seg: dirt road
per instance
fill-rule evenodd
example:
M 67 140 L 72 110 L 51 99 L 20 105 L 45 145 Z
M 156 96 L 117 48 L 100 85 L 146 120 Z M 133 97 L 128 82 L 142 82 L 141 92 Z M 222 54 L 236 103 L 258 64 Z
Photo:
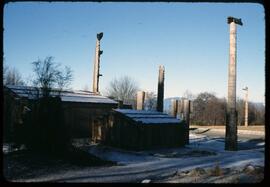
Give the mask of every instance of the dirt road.
M 190 137 L 190 145 L 183 148 L 137 152 L 129 152 L 101 146 L 89 146 L 88 148 L 90 153 L 105 159 L 116 161 L 119 165 L 108 167 L 99 167 L 76 170 L 71 170 L 54 173 L 50 173 L 47 175 L 29 179 L 17 180 L 15 181 L 32 182 L 48 181 L 53 182 L 116 182 L 140 182 L 145 179 L 149 179 L 152 181 L 156 181 L 167 178 L 178 172 L 189 170 L 199 167 L 204 168 L 210 168 L 216 165 L 222 168 L 235 168 L 240 170 L 249 165 L 260 166 L 264 167 L 264 143 L 261 141 L 254 144 L 247 140 L 241 140 L 240 142 L 245 148 L 236 152 L 224 151 L 224 141 L 218 138 L 214 138 L 210 136 L 191 134 Z

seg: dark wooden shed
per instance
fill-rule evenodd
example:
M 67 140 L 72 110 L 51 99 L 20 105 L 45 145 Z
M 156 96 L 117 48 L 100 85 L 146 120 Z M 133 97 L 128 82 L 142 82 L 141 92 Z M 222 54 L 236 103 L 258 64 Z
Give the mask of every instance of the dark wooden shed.
M 69 131 L 72 138 L 90 138 L 93 142 L 97 142 L 101 141 L 105 139 L 107 130 L 106 129 L 108 122 L 110 114 L 113 108 L 117 108 L 118 102 L 108 98 L 91 92 L 85 91 L 81 91 L 63 90 L 60 95 L 62 102 L 63 109 L 66 123 L 66 127 Z M 31 110 L 31 105 L 39 96 L 40 89 L 34 87 L 20 86 L 4 86 L 4 124 L 5 122 L 4 130 L 5 130 L 4 134 L 8 134 L 12 132 L 14 128 L 14 124 L 22 123 L 22 113 L 25 108 L 26 107 Z M 52 91 L 51 95 L 55 96 L 60 93 L 56 91 Z
M 137 110 L 125 109 L 114 109 L 110 118 L 109 129 L 108 136 L 105 143 L 109 145 L 118 147 L 126 149 L 139 150 L 151 149 L 156 148 L 166 148 L 182 146 L 187 143 L 188 135 L 187 126 L 185 122 L 181 120 L 172 117 L 166 114 L 160 112 L 152 111 Z

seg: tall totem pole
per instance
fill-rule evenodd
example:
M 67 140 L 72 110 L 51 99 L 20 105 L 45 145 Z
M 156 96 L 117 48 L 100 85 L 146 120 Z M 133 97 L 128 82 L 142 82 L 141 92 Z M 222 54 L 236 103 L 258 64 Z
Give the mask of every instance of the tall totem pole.
M 157 111 L 162 112 L 163 112 L 163 108 L 164 92 L 164 74 L 165 70 L 164 66 L 159 66 L 158 84 L 158 89 L 157 104 Z
M 228 82 L 228 97 L 227 104 L 226 125 L 226 129 L 225 146 L 225 150 L 229 150 L 233 151 L 237 150 L 237 121 L 236 100 L 236 66 L 236 47 L 237 49 L 236 40 L 236 35 L 237 29 L 236 25 L 243 25 L 241 19 L 234 18 L 232 17 L 227 17 L 227 22 L 230 26 L 230 38 L 229 59 L 229 68 L 228 77 L 229 75 Z
M 100 55 L 104 52 L 100 50 L 100 40 L 102 39 L 103 35 L 103 33 L 102 32 L 97 34 L 96 46 L 95 55 L 94 65 L 93 80 L 93 92 L 95 93 L 99 93 L 99 77 L 103 75 L 99 73 L 100 67 Z

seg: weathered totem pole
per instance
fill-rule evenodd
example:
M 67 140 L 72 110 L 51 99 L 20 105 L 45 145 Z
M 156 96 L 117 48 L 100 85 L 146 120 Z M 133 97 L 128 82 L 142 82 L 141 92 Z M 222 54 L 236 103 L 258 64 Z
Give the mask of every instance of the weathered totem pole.
M 183 113 L 184 111 L 183 117 L 185 118 L 183 118 L 186 122 L 187 127 L 186 132 L 186 143 L 189 144 L 189 135 L 190 121 L 191 105 L 191 101 L 187 99 L 184 99 L 182 105 L 183 103 Z
M 143 91 L 138 91 L 137 93 L 137 97 L 136 101 L 137 99 L 136 106 L 137 110 L 144 110 L 144 104 L 145 96 L 145 92 Z
M 173 99 L 171 102 L 171 115 L 176 118 L 177 116 L 178 110 L 177 112 L 178 106 L 178 100 L 177 99 Z
M 104 51 L 100 50 L 100 40 L 102 39 L 103 35 L 103 33 L 102 32 L 97 34 L 96 46 L 95 55 L 94 65 L 93 80 L 93 92 L 95 93 L 99 93 L 99 77 L 103 75 L 99 73 L 100 67 L 100 56 L 103 52 Z
M 159 66 L 159 70 L 158 83 L 158 89 L 157 104 L 157 111 L 162 112 L 163 112 L 163 108 L 164 92 L 164 74 L 165 70 L 164 66 Z
M 233 151 L 237 150 L 237 121 L 236 100 L 236 66 L 236 47 L 237 47 L 236 43 L 236 39 L 237 25 L 242 25 L 242 23 L 241 19 L 234 18 L 232 17 L 227 17 L 227 22 L 230 26 L 230 43 L 229 54 L 229 58 L 228 89 L 228 97 L 227 104 L 226 125 L 225 146 L 225 150 L 229 150 Z

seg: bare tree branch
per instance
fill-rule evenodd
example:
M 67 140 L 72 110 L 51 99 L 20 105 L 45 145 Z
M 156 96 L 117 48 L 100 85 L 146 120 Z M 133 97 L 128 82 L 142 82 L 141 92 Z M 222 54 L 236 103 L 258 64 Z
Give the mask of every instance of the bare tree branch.
M 36 76 L 33 82 L 34 85 L 41 88 L 43 97 L 47 97 L 49 96 L 52 89 L 57 89 L 60 95 L 61 91 L 69 85 L 73 78 L 71 69 L 69 67 L 65 67 L 65 69 L 64 70 L 60 69 L 60 64 L 56 64 L 53 60 L 53 57 L 49 56 L 51 57 L 46 57 L 43 61 L 39 59 L 39 60 L 32 62 L 35 75 Z
M 156 110 L 157 100 L 157 94 L 153 92 L 147 92 L 145 102 L 145 110 Z
M 117 79 L 112 80 L 109 85 L 109 86 L 106 91 L 106 94 L 107 96 L 117 100 L 122 100 L 124 103 L 129 104 L 134 104 L 137 91 L 139 90 L 138 85 L 133 79 L 127 76 L 124 76 Z
M 19 71 L 15 68 L 9 68 L 8 66 L 4 66 L 3 73 L 3 81 L 4 85 L 25 85 L 24 80 L 23 82 L 22 77 Z

